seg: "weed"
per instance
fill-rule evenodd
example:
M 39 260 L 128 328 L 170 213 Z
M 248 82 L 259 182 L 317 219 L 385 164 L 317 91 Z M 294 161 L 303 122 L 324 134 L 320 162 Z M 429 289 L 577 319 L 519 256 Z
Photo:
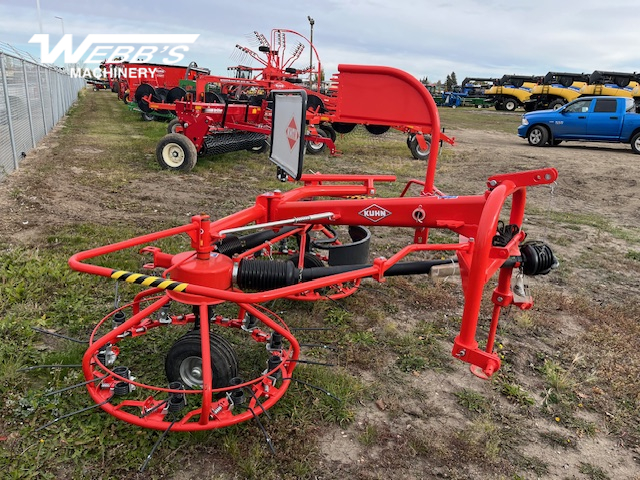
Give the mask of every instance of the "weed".
M 532 406 L 535 402 L 529 393 L 524 390 L 521 386 L 511 383 L 507 382 L 503 382 L 500 387 L 500 392 L 506 397 L 516 403 L 522 406 Z
M 488 400 L 480 394 L 474 391 L 468 389 L 464 389 L 461 391 L 454 393 L 457 399 L 458 404 L 473 414 L 483 414 L 488 412 L 490 406 Z
M 595 480 L 607 480 L 611 478 L 600 468 L 588 463 L 582 462 L 581 461 L 579 469 L 580 473 L 587 475 L 590 479 Z
M 640 253 L 639 251 L 631 250 L 626 253 L 625 257 L 635 261 L 640 261 Z
M 364 427 L 363 431 L 358 435 L 358 441 L 364 446 L 370 446 L 374 445 L 377 441 L 378 435 L 378 431 L 376 425 L 367 423 Z

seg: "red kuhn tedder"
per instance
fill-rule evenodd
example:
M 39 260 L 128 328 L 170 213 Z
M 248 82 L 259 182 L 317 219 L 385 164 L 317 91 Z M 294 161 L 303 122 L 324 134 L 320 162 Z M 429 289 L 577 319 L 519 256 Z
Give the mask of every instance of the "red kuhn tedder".
M 279 179 L 300 180 L 303 185 L 285 192 L 276 190 L 259 195 L 251 207 L 215 221 L 206 214 L 194 215 L 188 224 L 74 254 L 68 264 L 75 270 L 147 287 L 130 301 L 105 316 L 94 329 L 82 361 L 86 387 L 97 406 L 117 418 L 142 427 L 171 431 L 191 431 L 221 428 L 259 417 L 280 400 L 295 379 L 294 370 L 304 360 L 294 326 L 264 304 L 279 299 L 312 301 L 335 300 L 355 293 L 366 277 L 382 283 L 388 276 L 430 274 L 437 269 L 458 265 L 465 300 L 459 334 L 454 340 L 452 356 L 471 365 L 472 372 L 485 379 L 500 369 L 500 358 L 493 350 L 501 308 L 514 305 L 525 310 L 533 305 L 522 276 L 545 274 L 558 264 L 549 246 L 541 242 L 526 241 L 522 229 L 527 187 L 554 183 L 558 172 L 552 168 L 496 175 L 488 178 L 486 190 L 477 195 L 446 195 L 433 186 L 440 139 L 440 125 L 436 105 L 425 87 L 408 73 L 385 67 L 342 65 L 339 81 L 363 89 L 372 100 L 352 108 L 354 121 L 373 115 L 390 123 L 428 126 L 433 140 L 424 180 L 411 180 L 396 198 L 376 197 L 376 183 L 396 181 L 392 175 L 354 175 L 302 174 L 307 97 L 304 91 L 274 91 L 274 109 L 270 159 L 277 165 Z M 413 236 L 389 258 L 369 259 L 370 227 L 412 228 Z M 159 373 L 135 360 L 141 342 L 154 342 L 181 329 L 190 331 L 176 339 L 165 358 L 166 381 L 157 382 Z M 109 264 L 110 254 L 133 248 L 151 257 L 146 273 L 127 271 Z M 493 311 L 486 340 L 478 341 L 478 321 L 484 290 L 495 273 L 498 279 L 491 298 Z M 244 368 L 230 339 L 241 338 L 264 355 L 250 376 Z M 439 244 L 428 241 L 431 229 L 443 229 L 458 235 L 458 242 Z M 157 242 L 177 245 L 175 236 L 187 238 L 191 247 L 177 253 L 162 251 Z M 394 92 L 393 98 L 381 98 L 375 85 L 383 84 Z M 418 196 L 406 195 L 412 185 L 422 188 Z M 348 229 L 348 238 L 338 239 L 340 229 Z M 455 252 L 451 258 L 442 261 L 442 252 Z
M 188 96 L 172 105 L 154 102 L 150 95 L 142 98 L 150 107 L 162 111 L 173 110 L 177 118 L 170 122 L 167 135 L 159 141 L 156 152 L 157 161 L 163 168 L 189 171 L 196 165 L 198 155 L 211 155 L 243 150 L 259 153 L 267 150 L 271 121 L 271 90 L 302 89 L 307 93 L 307 123 L 309 135 L 306 144 L 307 152 L 313 154 L 322 152 L 328 144 L 332 154 L 336 152 L 335 147 L 336 133 L 349 133 L 358 124 L 363 124 L 371 134 L 381 134 L 392 128 L 408 133 L 407 144 L 415 159 L 427 159 L 430 146 L 429 126 L 422 123 L 410 123 L 401 115 L 390 117 L 377 113 L 391 104 L 387 99 L 395 100 L 395 95 L 380 78 L 372 85 L 346 84 L 340 75 L 333 77 L 327 91 L 323 90 L 321 63 L 315 47 L 311 46 L 316 64 L 299 70 L 292 66 L 302 53 L 304 45 L 299 41 L 291 53 L 287 53 L 287 34 L 295 35 L 306 41 L 305 37 L 291 30 L 273 29 L 270 42 L 261 34 L 254 32 L 259 43 L 258 50 L 262 55 L 239 45 L 235 46 L 243 53 L 261 64 L 257 69 L 243 66 L 230 67 L 237 73 L 235 77 L 201 75 L 195 81 L 195 96 Z M 368 97 L 372 104 L 366 115 L 354 118 L 353 111 L 354 104 L 360 110 L 364 91 Z M 313 81 L 303 87 L 303 76 L 308 74 Z M 373 89 L 378 89 L 378 97 L 367 95 Z M 404 111 L 404 105 L 396 105 L 395 111 Z M 441 133 L 441 141 L 453 142 Z M 379 92 L 392 92 L 387 96 Z

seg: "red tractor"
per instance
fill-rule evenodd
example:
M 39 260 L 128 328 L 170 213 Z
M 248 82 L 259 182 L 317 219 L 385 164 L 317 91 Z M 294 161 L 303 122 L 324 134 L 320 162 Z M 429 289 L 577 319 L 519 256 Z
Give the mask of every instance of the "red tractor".
M 521 276 L 547 274 L 558 262 L 546 243 L 527 241 L 523 226 L 527 187 L 552 184 L 558 176 L 554 168 L 489 176 L 486 186 L 478 195 L 446 195 L 435 187 L 434 178 L 441 136 L 438 112 L 432 97 L 417 79 L 402 71 L 384 67 L 340 65 L 339 83 L 346 100 L 334 107 L 344 109 L 347 122 L 356 124 L 372 117 L 389 125 L 418 125 L 433 138 L 424 180 L 411 180 L 396 197 L 376 197 L 376 183 L 396 181 L 392 175 L 302 174 L 307 111 L 305 90 L 274 92 L 270 160 L 276 164 L 279 178 L 303 182 L 301 186 L 284 192 L 276 190 L 259 195 L 252 206 L 217 221 L 205 214 L 195 215 L 187 224 L 74 254 L 68 263 L 75 270 L 139 285 L 145 289 L 104 317 L 93 330 L 82 364 L 88 393 L 101 409 L 117 418 L 142 427 L 171 431 L 193 431 L 220 428 L 258 418 L 282 398 L 295 378 L 295 368 L 304 361 L 291 321 L 264 306 L 275 299 L 310 301 L 335 300 L 356 293 L 365 277 L 382 283 L 389 276 L 427 274 L 439 268 L 459 266 L 464 303 L 459 336 L 453 341 L 452 356 L 471 365 L 473 373 L 485 379 L 500 369 L 500 357 L 494 350 L 500 312 L 504 307 L 531 308 L 533 303 Z M 129 353 L 138 344 L 186 327 L 189 331 L 176 340 L 165 356 L 166 383 L 150 384 L 145 380 L 159 376 Z M 413 236 L 390 257 L 369 259 L 370 228 L 410 228 Z M 109 264 L 108 254 L 134 248 L 151 257 L 144 273 L 128 271 Z M 232 342 L 228 340 L 234 334 L 264 354 L 252 374 L 244 371 Z M 495 273 L 498 281 L 490 298 L 492 313 L 485 339 L 478 339 L 478 322 L 485 288 Z M 152 243 L 177 236 L 186 236 L 190 245 L 187 251 L 167 252 Z M 457 233 L 458 241 L 444 244 L 429 241 L 432 229 Z M 383 87 L 395 91 L 393 98 L 378 95 Z M 421 186 L 418 196 L 408 196 L 411 185 Z M 360 91 L 360 102 L 351 104 L 354 98 L 352 88 Z M 346 228 L 349 235 L 340 239 L 340 228 Z M 442 259 L 444 252 L 454 252 L 451 258 Z M 180 245 L 173 240 L 164 245 Z

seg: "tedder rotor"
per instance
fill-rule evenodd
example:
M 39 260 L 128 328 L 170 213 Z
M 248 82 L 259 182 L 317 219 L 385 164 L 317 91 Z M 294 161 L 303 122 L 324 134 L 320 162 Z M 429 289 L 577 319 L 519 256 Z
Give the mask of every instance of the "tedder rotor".
M 217 429 L 258 417 L 284 397 L 300 359 L 300 343 L 283 317 L 264 305 L 277 299 L 312 301 L 343 298 L 356 292 L 364 278 L 382 282 L 389 276 L 426 274 L 453 264 L 459 265 L 464 304 L 460 330 L 453 344 L 452 356 L 470 364 L 473 373 L 485 379 L 500 369 L 500 358 L 493 349 L 501 309 L 512 305 L 527 310 L 533 304 L 521 276 L 546 274 L 558 264 L 549 246 L 541 242 L 525 241 L 526 235 L 522 229 L 527 187 L 551 184 L 557 179 L 557 170 L 550 168 L 489 176 L 486 189 L 477 195 L 445 195 L 433 185 L 440 137 L 440 125 L 436 105 L 425 87 L 408 73 L 385 67 L 342 65 L 341 81 L 359 86 L 383 82 L 397 94 L 394 101 L 404 106 L 404 116 L 396 117 L 397 109 L 389 108 L 385 121 L 428 126 L 433 139 L 425 180 L 411 180 L 397 197 L 374 197 L 377 183 L 396 181 L 392 175 L 353 175 L 303 174 L 306 92 L 288 90 L 275 92 L 270 158 L 277 166 L 279 178 L 303 183 L 287 192 L 276 190 L 259 195 L 252 206 L 216 221 L 206 214 L 194 215 L 187 224 L 74 254 L 69 261 L 71 269 L 146 287 L 129 302 L 106 315 L 94 329 L 81 363 L 89 395 L 102 410 L 126 422 L 152 429 L 187 431 Z M 136 342 L 152 341 L 182 325 L 191 329 L 175 341 L 165 357 L 165 380 L 155 384 L 142 381 L 151 377 L 143 365 L 127 365 L 123 360 L 134 361 Z M 388 258 L 368 259 L 372 228 L 410 228 L 414 237 Z M 250 379 L 244 375 L 239 357 L 228 337 L 234 334 L 262 346 L 263 358 Z M 129 271 L 110 265 L 109 254 L 135 248 L 152 259 L 145 265 L 146 273 Z M 491 298 L 493 309 L 488 335 L 479 345 L 477 327 L 484 289 L 495 273 L 498 279 Z M 189 249 L 175 253 L 163 251 L 156 243 L 175 237 L 188 238 Z M 433 228 L 458 234 L 458 243 L 432 243 L 428 237 Z M 419 196 L 406 195 L 411 185 L 422 187 Z M 347 228 L 349 237 L 339 240 L 337 231 Z M 367 110 L 359 109 L 352 118 L 367 117 Z M 442 259 L 443 252 L 454 252 L 452 258 Z

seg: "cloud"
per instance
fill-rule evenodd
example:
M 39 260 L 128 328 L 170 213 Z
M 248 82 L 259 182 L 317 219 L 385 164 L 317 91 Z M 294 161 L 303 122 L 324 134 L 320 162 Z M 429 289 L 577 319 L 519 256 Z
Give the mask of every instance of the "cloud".
M 636 4 L 625 0 L 606 5 L 594 0 L 538 1 L 534 3 L 509 0 L 466 0 L 431 2 L 417 2 L 413 0 L 326 0 L 322 2 L 292 2 L 283 7 L 280 3 L 243 0 L 221 3 L 195 0 L 183 5 L 167 0 L 141 2 L 48 0 L 40 2 L 44 32 L 59 35 L 62 26 L 56 16 L 63 16 L 65 31 L 81 38 L 90 33 L 200 33 L 200 38 L 185 57 L 211 69 L 213 73 L 225 75 L 227 66 L 234 64 L 234 44 L 248 45 L 246 35 L 256 30 L 268 36 L 272 28 L 289 28 L 310 37 L 309 15 L 314 19 L 314 40 L 327 74 L 334 73 L 340 63 L 380 64 L 400 68 L 420 78 L 427 76 L 434 81 L 455 71 L 459 79 L 468 76 L 499 77 L 507 73 L 542 75 L 549 71 L 572 71 L 589 73 L 594 70 L 634 71 L 640 69 L 640 53 L 636 33 L 638 22 Z M 28 40 L 39 28 L 35 6 L 0 0 L 0 40 L 34 52 Z M 299 61 L 309 63 L 306 49 Z

